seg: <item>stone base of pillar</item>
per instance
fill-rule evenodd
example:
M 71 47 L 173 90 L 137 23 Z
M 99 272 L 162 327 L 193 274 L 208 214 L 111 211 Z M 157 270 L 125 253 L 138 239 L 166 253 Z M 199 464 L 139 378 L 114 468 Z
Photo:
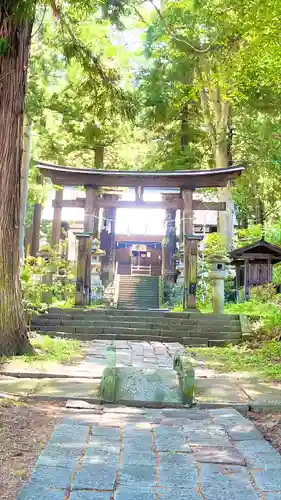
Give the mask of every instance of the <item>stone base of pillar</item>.
M 49 288 L 45 291 L 42 291 L 41 298 L 42 302 L 48 304 L 48 305 L 52 304 L 53 292 L 52 293 L 53 277 L 53 271 L 48 272 L 42 276 L 42 285 L 44 285 Z
M 213 286 L 213 310 L 214 314 L 224 314 L 224 299 L 225 301 L 224 292 L 224 283 L 228 276 L 228 272 L 225 265 L 229 262 L 228 258 L 223 257 L 219 258 L 214 257 L 210 262 L 211 262 L 212 269 L 209 273 L 209 279 L 211 279 Z
M 53 290 L 52 292 L 53 281 L 53 277 L 55 270 L 55 269 L 51 261 L 51 255 L 49 251 L 47 250 L 41 250 L 37 255 L 45 261 L 45 273 L 42 277 L 42 282 L 43 288 L 46 287 L 46 289 L 42 291 L 41 295 L 41 299 L 43 303 L 45 303 L 49 305 L 52 304 Z
M 224 312 L 224 280 L 222 279 L 214 279 L 213 282 L 213 310 L 214 314 L 223 314 Z

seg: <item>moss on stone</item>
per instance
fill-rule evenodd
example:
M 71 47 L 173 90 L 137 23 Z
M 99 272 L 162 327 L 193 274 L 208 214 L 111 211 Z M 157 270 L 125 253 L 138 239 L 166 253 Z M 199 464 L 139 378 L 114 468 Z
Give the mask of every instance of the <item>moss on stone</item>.
M 175 354 L 173 362 L 173 367 L 178 373 L 180 381 L 181 394 L 182 398 L 182 403 L 185 405 L 192 405 L 193 401 L 194 392 L 195 386 L 195 373 L 193 365 L 188 356 L 183 353 L 179 352 Z
M 115 401 L 116 388 L 117 372 L 116 368 L 113 368 L 107 367 L 104 371 L 101 382 L 100 391 L 101 389 L 101 398 L 106 402 L 111 402 L 111 403 Z

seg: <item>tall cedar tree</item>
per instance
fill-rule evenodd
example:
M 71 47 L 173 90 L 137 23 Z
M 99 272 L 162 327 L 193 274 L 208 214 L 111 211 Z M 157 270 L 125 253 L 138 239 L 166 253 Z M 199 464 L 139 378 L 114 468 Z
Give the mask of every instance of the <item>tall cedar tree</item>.
M 27 350 L 29 344 L 25 324 L 19 277 L 19 237 L 20 215 L 20 188 L 23 124 L 24 109 L 29 51 L 34 17 L 34 8 L 29 9 L 28 16 L 20 15 L 17 1 L 2 0 L 0 8 L 0 355 L 18 354 Z
M 60 19 L 62 2 L 56 5 L 54 0 L 43 1 L 35 0 L 0 0 L 0 355 L 15 355 L 27 351 L 30 347 L 26 327 L 20 286 L 19 267 L 19 245 L 21 173 L 23 123 L 29 53 L 36 8 L 40 4 L 51 6 L 56 17 Z M 92 67 L 100 74 L 102 78 L 106 78 L 98 60 L 78 42 L 76 49 L 79 58 L 81 54 L 82 62 L 90 71 Z M 71 0 L 66 3 L 66 7 L 80 8 L 84 12 L 94 13 L 100 4 L 92 0 Z M 107 0 L 104 13 L 114 21 L 118 21 L 118 15 L 122 10 L 122 2 L 110 4 Z M 106 81 L 107 88 L 114 87 L 114 81 Z M 68 33 L 75 44 L 71 28 Z

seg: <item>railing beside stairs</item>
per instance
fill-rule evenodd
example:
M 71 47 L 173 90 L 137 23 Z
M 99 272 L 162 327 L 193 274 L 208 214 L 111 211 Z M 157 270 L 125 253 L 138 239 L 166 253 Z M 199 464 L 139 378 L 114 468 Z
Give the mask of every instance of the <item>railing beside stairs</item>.
M 131 265 L 131 275 L 134 276 L 140 276 L 138 275 L 145 276 L 151 276 L 151 272 L 152 270 L 151 265 L 147 266 L 135 265 Z

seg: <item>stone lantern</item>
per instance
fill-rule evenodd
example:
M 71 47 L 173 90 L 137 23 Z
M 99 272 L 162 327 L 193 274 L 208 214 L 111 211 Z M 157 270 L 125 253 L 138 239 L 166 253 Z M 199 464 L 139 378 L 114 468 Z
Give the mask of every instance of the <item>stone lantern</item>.
M 211 264 L 211 269 L 208 275 L 209 279 L 212 281 L 213 289 L 213 312 L 216 314 L 224 314 L 224 283 L 228 276 L 228 271 L 226 266 L 229 262 L 229 258 L 216 255 L 209 259 L 209 263 Z
M 100 278 L 101 262 L 100 258 L 104 256 L 105 256 L 105 251 L 100 249 L 100 245 L 99 241 L 96 237 L 92 242 L 91 263 L 91 271 L 92 285 L 100 285 L 101 283 Z

